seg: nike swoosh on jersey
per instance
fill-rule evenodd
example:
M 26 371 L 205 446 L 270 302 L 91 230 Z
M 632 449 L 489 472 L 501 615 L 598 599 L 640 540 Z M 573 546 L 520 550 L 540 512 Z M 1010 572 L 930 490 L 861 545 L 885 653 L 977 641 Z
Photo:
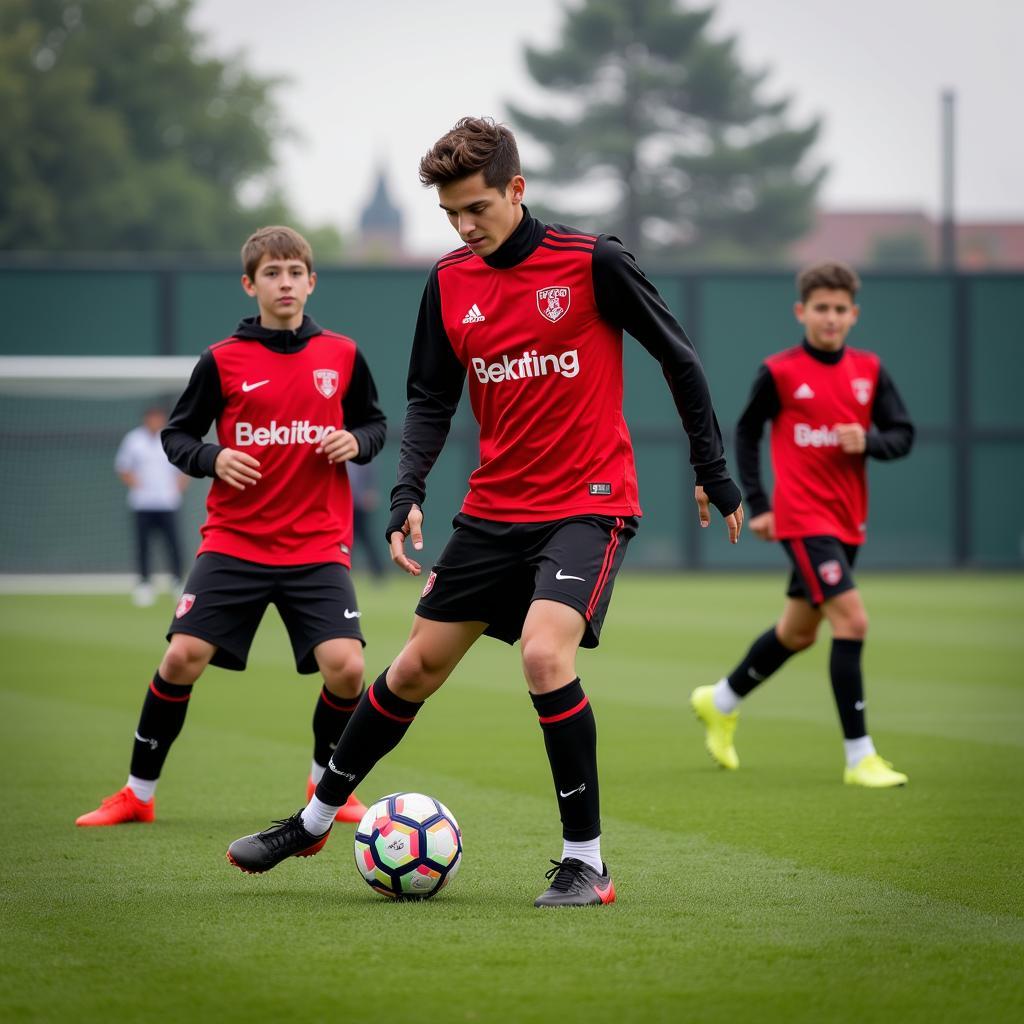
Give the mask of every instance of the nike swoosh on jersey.
M 243 381 L 242 386 L 242 391 L 248 393 L 270 382 L 268 378 L 261 381 L 250 384 L 247 382 Z
M 361 617 L 361 612 L 357 610 L 356 611 L 352 611 L 345 609 L 343 614 L 346 619 L 358 618 Z
M 585 581 L 585 579 L 581 577 L 573 575 L 564 574 L 560 568 L 556 572 L 555 578 L 560 581 L 569 580 Z

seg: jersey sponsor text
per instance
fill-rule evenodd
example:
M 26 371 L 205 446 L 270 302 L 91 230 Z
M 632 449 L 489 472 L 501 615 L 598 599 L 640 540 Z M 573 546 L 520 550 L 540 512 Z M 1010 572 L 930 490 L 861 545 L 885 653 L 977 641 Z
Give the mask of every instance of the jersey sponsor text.
M 256 445 L 261 446 L 278 445 L 317 444 L 326 436 L 338 428 L 332 425 L 322 426 L 311 424 L 309 420 L 293 420 L 288 424 L 279 424 L 273 419 L 267 427 L 255 427 L 249 422 L 235 422 L 235 443 L 239 446 L 247 446 Z
M 556 355 L 552 354 L 538 355 L 536 350 L 524 351 L 521 357 L 510 358 L 504 355 L 501 361 L 486 364 L 484 359 L 477 357 L 471 359 L 472 366 L 480 383 L 498 383 L 508 380 L 517 380 L 543 376 L 554 373 L 570 378 L 577 376 L 580 370 L 578 350 L 574 349 Z
M 809 447 L 819 448 L 828 447 L 839 447 L 839 441 L 837 432 L 828 428 L 824 425 L 819 428 L 813 428 L 807 423 L 797 423 L 794 427 L 794 441 L 797 446 L 802 448 Z

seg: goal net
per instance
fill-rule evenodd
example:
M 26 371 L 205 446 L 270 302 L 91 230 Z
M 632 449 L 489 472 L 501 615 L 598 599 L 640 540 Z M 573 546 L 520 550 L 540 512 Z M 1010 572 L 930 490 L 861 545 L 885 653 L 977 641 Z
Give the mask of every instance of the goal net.
M 144 410 L 158 403 L 169 410 L 189 379 L 195 357 L 46 357 L 0 357 L 0 587 L 7 589 L 123 589 L 135 579 L 134 527 L 125 487 L 114 470 L 114 457 L 124 434 L 140 424 Z M 185 559 L 196 550 L 208 483 L 196 479 L 187 489 L 178 525 Z M 151 558 L 157 574 L 168 569 L 161 545 L 154 543 Z

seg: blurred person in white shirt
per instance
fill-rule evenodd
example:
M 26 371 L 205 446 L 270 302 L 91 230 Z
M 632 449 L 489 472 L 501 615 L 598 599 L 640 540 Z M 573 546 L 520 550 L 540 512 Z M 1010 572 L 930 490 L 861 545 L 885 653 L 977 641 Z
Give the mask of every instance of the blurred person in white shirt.
M 141 425 L 128 432 L 120 443 L 115 459 L 116 472 L 128 489 L 128 505 L 133 511 L 136 530 L 136 550 L 138 582 L 133 592 L 133 602 L 139 606 L 153 605 L 155 593 L 150 576 L 150 545 L 154 533 L 162 538 L 168 558 L 173 590 L 177 591 L 182 574 L 182 562 L 177 523 L 177 514 L 188 479 L 169 462 L 161 442 L 161 432 L 167 421 L 167 412 L 163 407 L 155 405 L 145 409 Z

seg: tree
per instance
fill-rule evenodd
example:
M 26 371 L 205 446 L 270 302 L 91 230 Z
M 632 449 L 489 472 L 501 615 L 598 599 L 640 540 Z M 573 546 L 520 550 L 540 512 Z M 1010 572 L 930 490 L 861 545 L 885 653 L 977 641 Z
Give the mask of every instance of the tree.
M 611 199 L 591 215 L 562 207 L 563 216 L 583 225 L 596 223 L 617 234 L 637 254 L 691 262 L 759 262 L 783 259 L 786 245 L 809 230 L 815 197 L 825 170 L 806 166 L 807 153 L 819 134 L 819 121 L 795 129 L 785 124 L 789 100 L 764 101 L 759 96 L 765 72 L 751 73 L 740 67 L 733 37 L 716 42 L 707 35 L 713 9 L 683 10 L 672 0 L 586 0 L 567 11 L 562 41 L 553 50 L 526 49 L 527 68 L 538 84 L 564 98 L 569 113 L 534 114 L 510 104 L 512 120 L 547 151 L 546 164 L 530 173 L 551 184 L 599 187 Z
M 75 251 L 233 251 L 255 225 L 291 219 L 274 186 L 272 148 L 282 131 L 272 95 L 278 81 L 249 74 L 237 60 L 221 60 L 201 54 L 201 40 L 188 26 L 192 0 L 5 0 L 0 10 L 0 130 L 6 142 L 0 155 L 0 248 Z M 242 194 L 260 197 L 244 203 Z

